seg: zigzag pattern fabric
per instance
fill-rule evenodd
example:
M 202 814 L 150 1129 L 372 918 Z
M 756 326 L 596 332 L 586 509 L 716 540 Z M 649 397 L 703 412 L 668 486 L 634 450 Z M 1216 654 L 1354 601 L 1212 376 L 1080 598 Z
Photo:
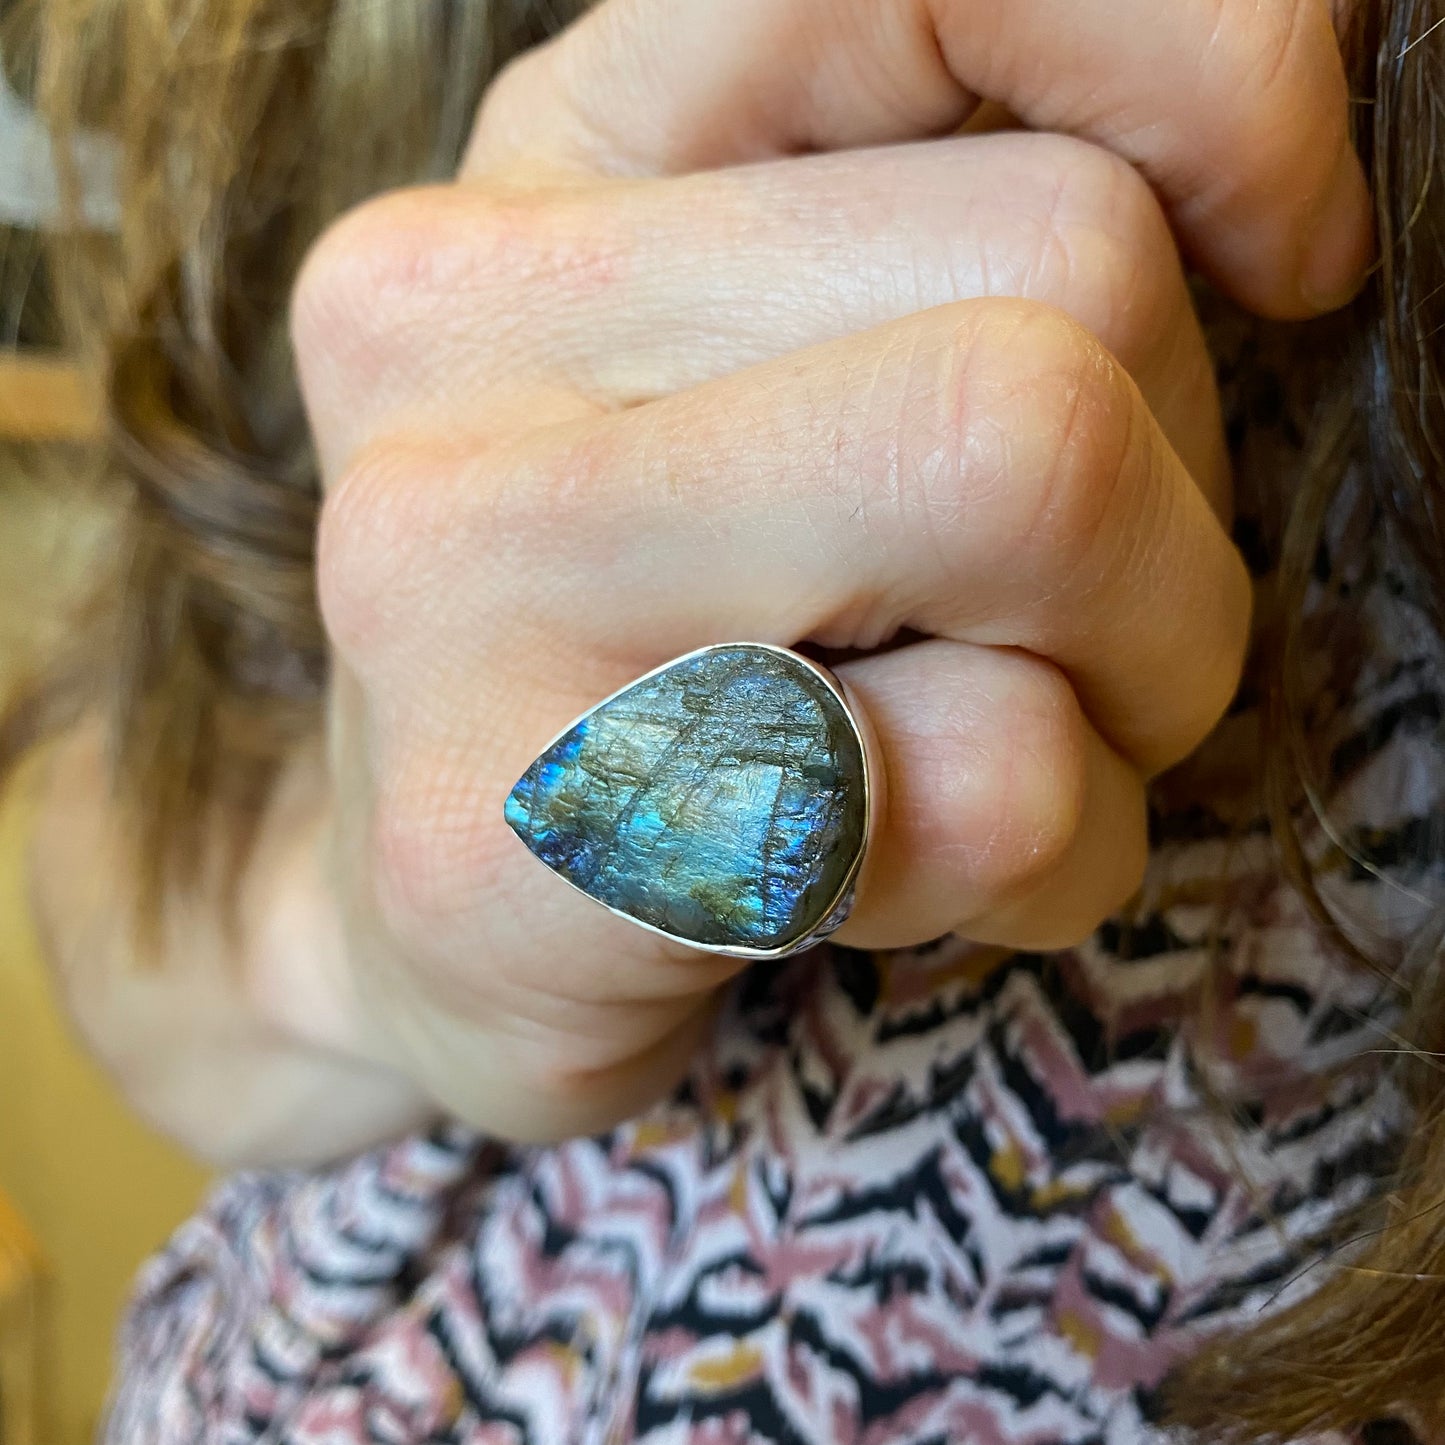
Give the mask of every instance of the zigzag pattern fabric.
M 673 1099 L 604 1137 L 517 1151 L 450 1127 L 318 1173 L 233 1178 L 145 1271 L 125 1330 L 109 1445 L 346 1445 L 362 1441 L 459 1445 L 754 1445 L 1130 1445 L 1163 1442 L 1155 1391 L 1171 1366 L 1209 1336 L 1301 1297 L 1339 1264 L 1332 1233 L 1392 1165 L 1407 1118 L 1387 1069 L 1396 996 L 1332 951 L 1279 872 L 1256 796 L 1259 720 L 1252 681 L 1203 753 L 1156 789 L 1153 863 L 1138 903 L 1073 952 L 1011 958 L 948 937 L 918 950 L 868 955 L 829 946 L 743 977 L 706 1055 Z M 1310 625 L 1334 647 L 1370 660 L 1348 703 L 1321 672 L 1315 728 L 1331 772 L 1330 825 L 1311 834 L 1326 894 L 1371 947 L 1410 965 L 1408 944 L 1441 896 L 1440 657 L 1428 625 L 1378 558 L 1379 518 L 1358 511 L 1336 522 L 1337 555 L 1363 557 L 1359 571 L 1319 587 Z M 1213 329 L 1246 498 L 1239 538 L 1263 575 L 1301 436 L 1271 332 L 1225 317 Z M 1370 1438 L 1408 1439 L 1403 1425 L 1380 1426 Z

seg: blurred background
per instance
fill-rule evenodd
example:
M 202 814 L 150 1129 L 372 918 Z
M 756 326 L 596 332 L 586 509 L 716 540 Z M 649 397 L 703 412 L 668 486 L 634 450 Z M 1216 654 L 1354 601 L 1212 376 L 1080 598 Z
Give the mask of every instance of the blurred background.
M 105 1389 L 117 1316 L 134 1270 L 193 1206 L 204 1184 L 200 1171 L 130 1117 L 104 1078 L 77 1046 L 51 995 L 25 905 L 22 869 L 25 806 L 23 777 L 0 811 L 0 1294 L 11 1297 L 8 1309 L 0 1302 L 0 1326 L 13 1359 L 0 1370 L 0 1405 L 6 1412 L 0 1438 L 13 1445 L 75 1445 L 92 1440 Z M 12 598 L 9 550 L 15 535 L 8 488 L 0 482 L 0 573 Z
M 0 793 L 0 1445 L 76 1445 L 91 1440 L 104 1399 L 118 1314 L 137 1266 L 192 1208 L 206 1182 L 201 1172 L 128 1114 L 103 1075 L 81 1050 L 54 1001 L 26 904 L 23 861 L 34 766 L 30 766 Z M 62 527 L 56 489 L 68 478 L 67 453 L 93 426 L 75 374 L 53 344 L 54 327 L 37 239 L 55 197 L 45 151 L 13 93 L 0 80 L 0 294 L 22 298 L 0 320 L 0 695 L 22 665 L 52 596 L 83 563 L 88 540 L 70 498 Z M 94 190 L 102 210 L 105 187 Z

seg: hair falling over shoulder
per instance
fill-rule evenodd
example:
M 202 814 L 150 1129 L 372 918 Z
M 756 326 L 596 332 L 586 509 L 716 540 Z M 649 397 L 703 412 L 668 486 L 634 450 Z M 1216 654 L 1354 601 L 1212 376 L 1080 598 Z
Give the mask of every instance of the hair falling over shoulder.
M 0 720 L 0 764 L 86 713 L 110 717 L 116 789 L 138 840 L 138 886 L 153 905 L 185 876 L 214 813 L 246 826 L 287 750 L 318 728 L 326 659 L 311 573 L 319 487 L 289 353 L 286 298 L 305 250 L 336 214 L 384 188 L 445 176 L 457 163 L 485 83 L 510 57 L 567 22 L 586 0 L 9 0 L 1 49 L 12 80 L 52 128 L 69 215 L 81 210 L 66 159 L 80 131 L 103 132 L 118 141 L 120 222 L 113 234 L 62 225 L 47 242 L 65 344 L 86 363 L 103 397 L 106 427 L 95 462 L 115 503 L 115 533 L 70 638 Z M 1350 38 L 1359 143 L 1374 177 L 1381 262 L 1349 320 L 1345 352 L 1323 399 L 1315 461 L 1290 505 L 1271 681 L 1272 748 L 1268 784 L 1282 861 L 1332 929 L 1293 834 L 1298 799 L 1309 791 L 1310 747 L 1301 722 L 1301 616 L 1327 514 L 1349 489 L 1363 489 L 1391 521 L 1410 575 L 1445 632 L 1445 0 L 1368 0 Z M 1406 1412 L 1445 1430 L 1445 1077 L 1432 1057 L 1445 1048 L 1445 982 L 1430 965 L 1409 1002 L 1416 1056 L 1402 1064 L 1418 1121 L 1407 1153 L 1358 1232 L 1367 1242 L 1305 1302 L 1215 1346 L 1179 1371 L 1168 1394 L 1176 1420 L 1209 1442 L 1282 1441 Z
M 110 716 L 118 793 L 131 816 L 142 902 L 152 905 L 195 864 L 204 823 L 216 809 L 241 823 L 256 810 L 278 761 L 301 734 L 315 729 L 325 660 L 311 565 L 319 490 L 288 346 L 287 295 L 303 254 L 327 223 L 352 204 L 387 188 L 445 177 L 455 168 L 487 80 L 511 57 L 570 19 L 577 0 L 65 0 L 10 0 L 0 44 L 12 82 L 42 115 L 53 133 L 65 216 L 83 213 L 72 158 L 82 131 L 114 138 L 120 219 L 113 235 L 64 226 L 46 244 L 65 345 L 83 360 L 104 400 L 103 479 L 120 521 L 75 646 L 42 667 L 36 684 L 0 725 L 0 760 L 85 711 Z
M 1307 900 L 1323 932 L 1365 966 L 1397 979 L 1392 960 L 1364 957 L 1348 942 L 1317 890 L 1297 834 L 1302 799 L 1316 806 L 1317 751 L 1306 729 L 1308 650 L 1303 639 L 1306 592 L 1328 564 L 1322 535 L 1334 507 L 1361 503 L 1386 526 L 1391 558 L 1440 637 L 1445 637 L 1445 173 L 1445 4 L 1440 0 L 1359 0 L 1346 39 L 1357 144 L 1366 163 L 1375 200 L 1378 258 L 1368 286 L 1347 317 L 1345 343 L 1319 398 L 1309 462 L 1288 505 L 1275 610 L 1279 620 L 1268 654 L 1266 797 L 1283 868 Z M 1445 930 L 1438 922 L 1414 945 L 1422 960 L 1410 973 L 1398 1073 L 1414 1122 L 1396 1169 L 1339 1244 L 1347 1260 L 1306 1300 L 1215 1346 L 1177 1372 L 1168 1391 L 1174 1417 L 1211 1442 L 1293 1441 L 1331 1428 L 1345 1431 L 1399 1415 L 1419 1427 L 1428 1442 L 1445 1437 L 1445 1060 Z M 1331 658 L 1332 666 L 1349 668 L 1357 659 Z

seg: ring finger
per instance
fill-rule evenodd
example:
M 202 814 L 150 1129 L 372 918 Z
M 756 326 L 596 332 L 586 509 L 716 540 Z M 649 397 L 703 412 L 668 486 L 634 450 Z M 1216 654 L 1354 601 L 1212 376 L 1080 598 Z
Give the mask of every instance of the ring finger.
M 1012 947 L 1055 948 L 1078 942 L 1137 888 L 1147 853 L 1143 781 L 1087 721 L 1067 680 L 1055 667 L 1024 652 L 930 639 L 841 665 L 837 674 L 869 725 L 884 803 L 871 838 L 853 910 L 837 939 L 858 947 L 903 947 L 956 930 L 975 940 Z M 456 948 L 466 989 L 481 991 L 498 1014 L 633 1051 L 739 966 L 736 959 L 711 957 L 638 931 L 548 875 L 497 821 L 497 795 L 520 769 L 510 744 L 487 734 L 473 756 L 413 729 L 386 739 L 374 845 L 388 868 L 382 886 L 393 928 L 445 958 Z M 544 725 L 556 726 L 589 700 L 584 686 L 554 696 Z M 485 956 L 513 960 L 510 967 L 474 973 L 479 925 L 485 934 Z M 601 1054 L 578 1062 L 605 1068 Z M 585 935 L 589 949 L 571 946 Z
M 866 712 L 884 753 L 886 821 L 867 861 L 854 912 L 837 937 L 855 947 L 899 947 L 958 931 L 975 940 L 1034 950 L 1076 944 L 1138 886 L 1147 853 L 1144 788 L 1140 775 L 1105 742 L 1084 716 L 1068 680 L 1053 666 L 1027 653 L 931 639 L 842 665 L 837 671 Z

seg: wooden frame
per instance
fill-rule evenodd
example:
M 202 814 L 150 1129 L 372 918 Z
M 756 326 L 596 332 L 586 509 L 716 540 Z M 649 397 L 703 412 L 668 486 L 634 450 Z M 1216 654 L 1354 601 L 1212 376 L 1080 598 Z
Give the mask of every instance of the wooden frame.
M 63 357 L 21 351 L 0 355 L 0 441 L 47 442 L 77 442 L 93 439 L 99 430 L 99 414 L 93 398 L 88 395 L 78 369 Z

